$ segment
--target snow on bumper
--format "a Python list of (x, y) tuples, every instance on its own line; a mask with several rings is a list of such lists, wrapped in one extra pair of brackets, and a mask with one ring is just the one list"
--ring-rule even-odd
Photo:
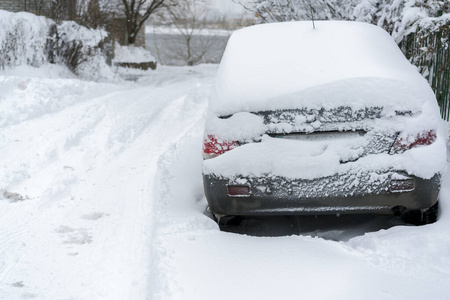
[[(246, 144), (212, 159), (205, 160), (203, 166), (203, 175), (205, 194), (213, 213), (228, 215), (301, 214), (366, 213), (390, 213), (397, 207), (417, 210), (429, 208), (437, 202), (441, 175), (444, 171), (446, 158), (444, 141), (440, 136), (433, 144), (410, 149), (400, 154), (391, 155), (386, 153), (374, 154), (361, 157), (355, 161), (343, 162), (343, 155), (352, 152), (359, 153), (358, 143), (336, 147), (329, 145), (322, 147), (316, 142), (310, 148), (298, 141), (282, 141), (267, 138), (258, 143)], [(236, 195), (229, 192), (228, 186), (248, 187), (248, 195)]]
[[(414, 176), (408, 176), (401, 172), (388, 172), (386, 173), (373, 173), (337, 175), (311, 180), (290, 179), (278, 176), (246, 177), (227, 178), (208, 175), (203, 175), (205, 194), (211, 209), (214, 213), (226, 215), (307, 214), (358, 213), (392, 213), (394, 208), (399, 207), (410, 209), (425, 209), (430, 207), (437, 201), (440, 184), (440, 174), (436, 175), (430, 179), (424, 179)], [(248, 186), (249, 196), (229, 195), (229, 186)], [(413, 183), (412, 188), (409, 182)]]

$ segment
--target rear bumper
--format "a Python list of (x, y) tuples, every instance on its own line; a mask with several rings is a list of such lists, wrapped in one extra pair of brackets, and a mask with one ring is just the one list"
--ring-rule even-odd
[[(424, 179), (399, 172), (390, 172), (381, 174), (376, 173), (351, 175), (339, 175), (311, 180), (296, 180), (273, 176), (253, 178), (222, 178), (211, 175), (203, 175), (204, 189), (206, 197), (212, 212), (221, 215), (309, 215), (330, 214), (373, 213), (388, 214), (397, 208), (415, 210), (427, 209), (437, 202), (440, 185), (440, 174), (436, 175), (430, 179)], [(228, 186), (248, 186), (249, 194), (245, 196), (230, 196)], [(399, 191), (395, 191), (393, 186), (397, 184), (399, 179), (414, 181), (413, 187)]]

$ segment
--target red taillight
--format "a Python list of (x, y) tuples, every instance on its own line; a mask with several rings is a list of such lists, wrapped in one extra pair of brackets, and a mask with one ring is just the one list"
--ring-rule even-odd
[(433, 130), (429, 131), (420, 133), (415, 136), (403, 137), (398, 136), (395, 141), (390, 151), (391, 154), (400, 153), (412, 148), (423, 145), (429, 145), (433, 143), (436, 139), (436, 132)]
[(204, 158), (206, 159), (215, 157), (235, 148), (239, 146), (238, 142), (225, 140), (218, 139), (214, 136), (213, 135), (209, 135), (204, 139), (203, 148)]
[(232, 185), (228, 185), (227, 187), (228, 195), (231, 197), (249, 197), (250, 195), (250, 187), (248, 186)]

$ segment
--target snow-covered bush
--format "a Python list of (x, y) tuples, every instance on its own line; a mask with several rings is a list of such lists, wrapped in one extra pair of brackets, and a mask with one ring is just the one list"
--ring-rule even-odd
[(53, 25), (51, 32), (51, 42), (54, 46), (49, 52), (53, 51), (52, 56), (55, 62), (60, 62), (64, 64), (75, 73), (84, 78), (90, 79), (113, 78), (113, 73), (107, 65), (101, 47), (105, 39), (108, 35), (106, 31), (89, 29), (72, 21), (66, 21), (59, 25)]
[(400, 44), (403, 51), (413, 64), (417, 66), (420, 72), (428, 81), (436, 95), (437, 100), (441, 108), (441, 114), (444, 119), (449, 120), (450, 116), (450, 85), (448, 77), (450, 72), (450, 13), (440, 17), (434, 18), (424, 18), (415, 22), (413, 27), (407, 33)]
[(353, 15), (355, 20), (360, 21), (373, 23), (383, 28), (390, 33), (402, 49), (404, 53), (410, 60), (429, 81), (432, 85), (433, 77), (431, 69), (436, 67), (445, 68), (445, 62), (440, 61), (441, 66), (436, 66), (436, 61), (435, 57), (436, 53), (448, 48), (450, 44), (450, 13), (437, 17), (439, 11), (443, 12), (445, 1), (411, 0), (404, 1), (394, 0), (375, 1), (371, 0), (363, 0), (355, 9)]
[(352, 20), (370, 23), (380, 26), (387, 31), (399, 42), (408, 34), (415, 31), (421, 22), (430, 22), (430, 18), (435, 18), (440, 10), (444, 9), (447, 1), (437, 0), (320, 0), (316, 1), (306, 0), (251, 0), (244, 5), (251, 11), (257, 14), (263, 22), (273, 22), (294, 21), (315, 19), (318, 20)]
[(319, 0), (315, 1), (305, 0), (255, 0), (248, 2), (243, 2), (245, 6), (253, 12), (265, 22), (278, 22), (317, 19), (315, 20), (342, 19), (347, 20), (351, 18), (353, 9), (359, 1), (357, 0)]
[(397, 42), (399, 42), (410, 33), (416, 31), (418, 25), (422, 22), (430, 22), (432, 18), (436, 17), (439, 10), (443, 8), (444, 4), (444, 1), (433, 0), (434, 1), (424, 0), (379, 0), (375, 1), (371, 0), (362, 0), (355, 8), (353, 14), (353, 20), (367, 22), (380, 26), (391, 34)]
[(40, 17), (27, 13), (9, 13), (0, 9), (0, 69), (26, 64), (37, 67), (46, 62), (46, 49), (48, 30), (52, 22), (44, 17)]
[[(421, 19), (414, 23), (412, 27), (402, 33), (399, 37), (402, 37), (400, 45), (403, 51), (413, 64), (419, 67), (419, 71), (426, 77), (430, 75), (429, 69), (436, 53), (442, 51), (448, 51), (450, 44), (450, 14), (447, 14), (440, 17), (434, 18), (429, 17)], [(429, 78), (431, 83), (432, 77)], [(445, 64), (445, 61), (440, 62)]]
[(58, 25), (53, 21), (44, 17), (40, 17), (32, 14), (23, 12), (19, 13), (11, 13), (6, 11), (0, 10), (0, 69), (10, 68), (22, 65), (30, 65), (35, 67), (39, 67), (46, 63), (59, 63), (65, 65), (76, 74), (85, 79), (102, 79), (109, 78), (113, 76), (112, 72), (107, 65), (102, 51), (101, 46), (107, 36), (106, 32), (102, 30), (93, 30), (79, 25), (72, 21), (65, 21)]

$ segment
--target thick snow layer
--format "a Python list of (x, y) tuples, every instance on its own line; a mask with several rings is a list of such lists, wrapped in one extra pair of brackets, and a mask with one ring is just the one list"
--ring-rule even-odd
[(405, 28), (400, 27), (401, 31), (396, 38), (397, 41), (401, 41), (401, 39), (411, 33), (416, 32), (419, 30), (423, 32), (431, 31), (435, 32), (440, 30), (440, 28), (445, 28), (445, 24), (449, 25), (450, 21), (450, 12), (439, 17), (435, 17), (419, 18), (419, 20), (413, 24), (413, 26)]
[(450, 17), (450, 13), (445, 13), (440, 17), (435, 17), (445, 1), (422, 1), (413, 0), (393, 1), (387, 1), (381, 6), (377, 3), (370, 0), (362, 0), (356, 5), (350, 18), (359, 21), (370, 23), (376, 22), (377, 26), (388, 28), (392, 33), (392, 37), (399, 43), (407, 36), (411, 33), (424, 29), (428, 32), (433, 31), (441, 27), (449, 21)]
[[(0, 10), (0, 69), (22, 67), (25, 65), (48, 68), (45, 64), (52, 62), (74, 66), (73, 55), (69, 58), (67, 53), (62, 54), (75, 45), (80, 47), (78, 55), (79, 62), (74, 70), (81, 78), (89, 80), (110, 81), (114, 80), (114, 74), (106, 63), (104, 56), (98, 47), (99, 43), (107, 37), (107, 32), (99, 29), (95, 30), (86, 28), (72, 21), (65, 21), (60, 24), (56, 25), (54, 21), (50, 19), (25, 12), (15, 13)], [(50, 34), (55, 34), (51, 26), (56, 26), (56, 35), (51, 37)], [(50, 49), (48, 45), (49, 40), (54, 43)], [(53, 51), (52, 55), (49, 55), (49, 50)]]
[(0, 9), (0, 68), (2, 68), (24, 64), (39, 66), (43, 64), (46, 60), (45, 46), (46, 46), (49, 27), (53, 22), (48, 19), (24, 12), (18, 13), (11, 13)]
[(134, 83), (125, 82), (110, 84), (81, 81), (69, 76), (58, 77), (60, 70), (0, 72), (0, 153), (0, 276), (0, 298), (9, 300), (30, 299), (184, 299), (297, 299), (301, 297), (315, 299), (448, 299), (448, 287), (450, 283), (450, 177), (445, 177), (441, 194), (442, 213), (438, 222), (428, 226), (371, 227), (364, 223), (351, 229), (334, 228), (324, 231), (300, 229), (301, 235), (278, 237), (255, 237), (220, 232), (215, 222), (205, 215), (206, 201), (203, 195), (201, 176), (202, 168), (201, 147), (208, 96), (212, 88), (216, 66), (199, 66), (191, 68), (160, 68), (145, 75)]
[(65, 21), (57, 26), (59, 42), (66, 47), (69, 45), (78, 44), (81, 48), (80, 50), (82, 57), (80, 58), (81, 62), (77, 65), (76, 72), (82, 79), (101, 81), (113, 81), (115, 77), (111, 69), (106, 63), (104, 55), (98, 46), (108, 35), (106, 31), (99, 29), (90, 29), (80, 25), (72, 21)]
[(90, 29), (86, 27), (80, 25), (73, 21), (66, 21), (58, 25), (58, 33), (61, 39), (65, 42), (81, 42), (84, 47), (95, 47), (99, 45), (99, 43), (107, 37), (108, 33), (104, 30), (97, 29), (97, 30)]
[[(354, 174), (358, 175), (387, 173), (392, 170), (405, 171), (412, 175), (428, 179), (439, 173), (445, 172), (446, 157), (442, 150), (446, 148), (444, 140), (440, 139), (428, 147), (419, 147), (409, 150), (403, 154), (391, 155), (387, 153), (360, 157), (363, 151), (363, 146), (365, 142), (363, 138), (351, 138), (339, 140), (321, 141), (295, 141), (273, 138), (265, 135), (260, 143), (251, 143), (237, 148), (215, 158), (204, 162), (204, 173), (231, 178), (238, 176), (251, 177), (259, 177), (275, 175), (295, 179), (313, 179), (344, 174)], [(342, 162), (358, 158), (355, 162), (342, 163)]]
[(153, 222), (154, 183), (158, 158), (176, 140), (203, 116), (206, 106), (206, 95), (216, 67), (202, 67), (195, 69), (160, 69), (150, 77), (141, 79), (141, 83), (108, 84), (83, 81), (71, 78), (55, 78), (56, 72), (47, 77), (43, 71), (38, 77), (28, 75), (28, 70), (16, 70), (15, 74), (7, 75), (0, 73), (0, 150), (2, 157), (0, 166), (0, 299), (21, 299), (25, 298), (50, 299), (148, 299), (152, 268)]
[[(218, 118), (211, 113), (207, 119), (205, 133), (214, 136), (220, 140), (246, 142), (247, 143), (212, 159), (205, 160), (203, 172), (225, 178), (246, 177), (263, 177), (267, 175), (273, 175), (291, 178), (313, 179), (342, 174), (377, 174), (392, 171), (405, 171), (410, 174), (427, 179), (445, 171), (446, 153), (445, 141), (447, 136), (444, 122), (440, 119), (437, 104), (423, 106), (423, 112), (413, 116), (382, 116), (378, 119), (367, 119), (350, 123), (338, 122), (323, 125), (318, 117), (311, 115), (314, 122), (306, 123), (306, 117), (297, 115), (298, 125), (284, 121), (274, 124), (264, 124), (262, 117), (249, 113), (238, 113), (227, 119)], [(310, 132), (330, 125), (329, 131), (343, 130), (350, 132), (357, 130), (365, 130), (366, 134), (359, 136), (351, 136), (337, 139), (332, 136), (318, 140), (292, 140), (270, 137), (265, 133), (272, 132), (282, 133), (301, 132)], [(400, 132), (398, 139), (406, 140), (416, 138), (418, 134), (434, 130), (436, 133), (436, 141), (428, 146), (417, 147), (395, 155), (387, 154), (395, 139), (396, 133)], [(380, 152), (373, 149), (380, 144)], [(383, 143), (384, 138), (389, 140)]]
[(424, 102), (433, 102), (435, 99), (430, 87), (417, 71), (406, 59), (388, 33), (378, 27), (364, 23), (337, 21), (321, 21), (315, 23), (316, 29), (310, 21), (266, 24), (249, 27), (234, 32), (229, 41), (218, 72), (215, 93), (211, 101), (211, 110), (221, 116), (237, 112), (315, 106), (348, 106), (352, 107), (371, 106), (391, 106), (402, 109), (406, 106), (416, 108), (420, 107)]

